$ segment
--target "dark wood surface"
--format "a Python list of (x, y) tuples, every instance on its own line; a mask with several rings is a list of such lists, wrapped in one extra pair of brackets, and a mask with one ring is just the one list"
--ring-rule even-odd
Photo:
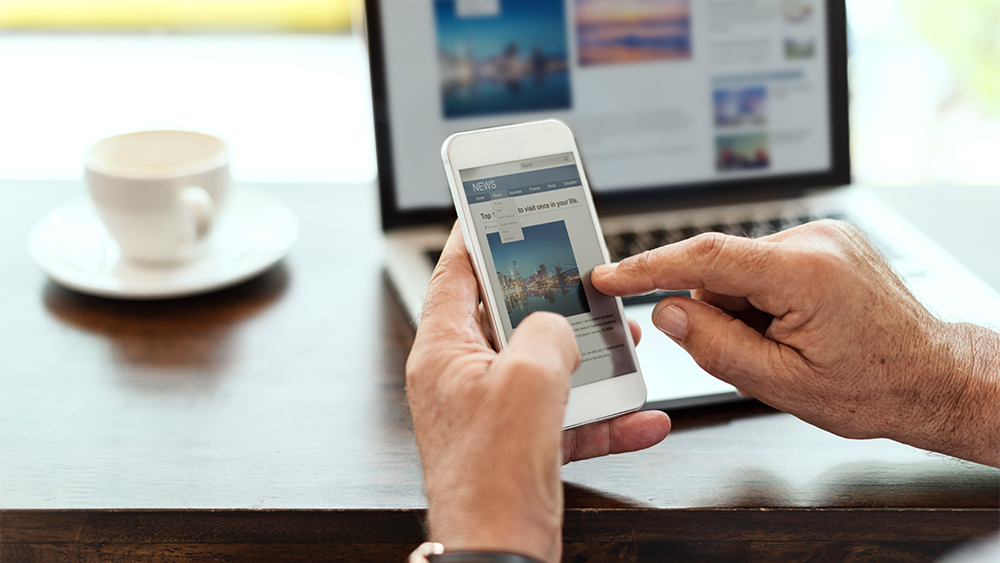
[[(402, 372), (413, 334), (384, 279), (374, 191), (368, 186), (263, 185), (289, 203), (301, 219), (302, 233), (292, 253), (272, 271), (237, 287), (198, 297), (155, 302), (118, 301), (81, 295), (48, 281), (26, 255), (27, 234), (48, 209), (84, 192), (79, 183), (5, 181), (0, 183), (0, 551), (3, 561), (238, 561), (246, 559), (400, 561), (423, 537), (423, 497), (419, 461), (410, 426)], [(958, 543), (1000, 529), (1000, 472), (882, 440), (860, 442), (841, 439), (756, 403), (674, 412), (675, 431), (663, 444), (644, 452), (571, 464), (566, 469), (566, 561), (931, 561)], [(650, 337), (642, 345), (673, 345)]]

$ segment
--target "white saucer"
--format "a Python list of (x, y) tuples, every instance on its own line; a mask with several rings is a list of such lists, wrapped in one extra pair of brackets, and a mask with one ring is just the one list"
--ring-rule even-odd
[(28, 246), (32, 259), (54, 281), (80, 292), (98, 296), (125, 299), (166, 299), (200, 294), (236, 284), (263, 272), (287, 254), (298, 235), (298, 220), (286, 204), (267, 192), (238, 187), (230, 192), (226, 206), (199, 257), (176, 265), (162, 266), (135, 263), (121, 257), (118, 246), (106, 231), (89, 199), (85, 196), (69, 201), (46, 215), (30, 235)]

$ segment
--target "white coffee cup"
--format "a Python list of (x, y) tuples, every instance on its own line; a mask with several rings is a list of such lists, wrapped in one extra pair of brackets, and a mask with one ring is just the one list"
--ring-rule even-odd
[(212, 230), (229, 188), (229, 153), (226, 143), (215, 137), (197, 132), (164, 130), (133, 132), (104, 139), (94, 144), (85, 154), (85, 171), (88, 190), (102, 222), (117, 243), (123, 256), (134, 261), (166, 264), (191, 259), (199, 253)]

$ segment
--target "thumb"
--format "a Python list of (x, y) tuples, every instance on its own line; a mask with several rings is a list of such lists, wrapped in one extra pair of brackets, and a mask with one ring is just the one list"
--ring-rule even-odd
[(499, 353), (491, 368), (491, 383), (502, 396), (500, 409), (504, 412), (512, 433), (524, 432), (528, 435), (552, 430), (552, 440), (560, 440), (561, 425), (570, 391), (570, 377), (580, 364), (581, 358), (572, 329), (565, 318), (554, 313), (536, 312), (530, 315), (514, 330), (506, 348)]
[(712, 375), (756, 397), (763, 397), (789, 373), (798, 369), (804, 361), (794, 349), (769, 339), (741, 321), (708, 304), (685, 297), (671, 297), (660, 302), (653, 310), (653, 324), (683, 347), (702, 368)]
[(581, 357), (573, 331), (565, 317), (554, 313), (542, 312), (535, 312), (522, 321), (513, 332), (507, 346), (499, 355), (494, 364), (498, 370), (502, 368), (505, 377), (520, 379), (522, 385), (550, 385), (555, 383), (568, 389), (569, 377), (580, 365)]

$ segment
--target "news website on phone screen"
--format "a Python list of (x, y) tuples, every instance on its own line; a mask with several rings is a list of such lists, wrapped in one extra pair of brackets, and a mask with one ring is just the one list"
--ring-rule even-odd
[(638, 371), (627, 323), (616, 300), (597, 291), (591, 284), (590, 277), (595, 266), (606, 263), (576, 157), (571, 151), (498, 164), (460, 170), (461, 182), (471, 212), (472, 230), (477, 238), (486, 264), (486, 277), (497, 302), (496, 313), (507, 338), (528, 315), (536, 311), (549, 311), (565, 316), (573, 328), (582, 357), (581, 367), (572, 375), (571, 386), (576, 387)]

